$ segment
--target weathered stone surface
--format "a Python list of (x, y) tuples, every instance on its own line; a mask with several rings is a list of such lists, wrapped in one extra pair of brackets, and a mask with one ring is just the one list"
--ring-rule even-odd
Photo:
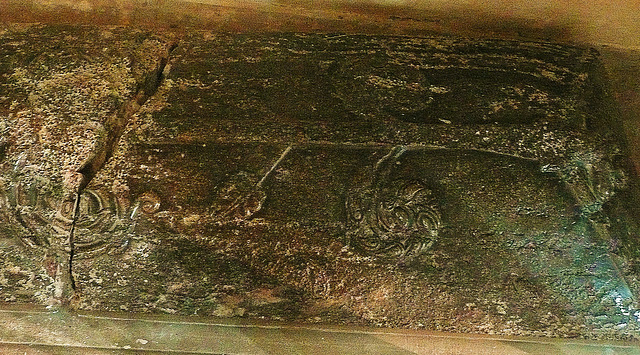
[[(119, 29), (103, 29), (83, 27), (14, 26), (2, 31), (0, 55), (0, 109), (2, 132), (2, 213), (3, 261), (6, 270), (12, 270), (27, 282), (8, 282), (1, 291), (5, 300), (17, 299), (50, 302), (49, 298), (69, 297), (73, 281), (69, 271), (69, 254), (74, 252), (77, 245), (79, 253), (101, 249), (117, 234), (114, 223), (119, 212), (113, 197), (88, 190), (77, 197), (111, 153), (128, 118), (150, 93), (154, 78), (166, 55), (165, 41), (146, 33)], [(31, 262), (17, 261), (25, 257), (25, 252)], [(75, 237), (75, 245), (68, 239)]]
[[(625, 206), (631, 179), (626, 168), (624, 146), (617, 142), (616, 111), (609, 101), (596, 51), (552, 44), (442, 38), (324, 35), (190, 35), (179, 43), (165, 68), (161, 59), (170, 46), (167, 41), (116, 30), (123, 42), (139, 36), (138, 47), (115, 46), (124, 52), (96, 57), (108, 71), (113, 60), (144, 52), (144, 44), (152, 41), (159, 52), (149, 53), (149, 63), (137, 77), (130, 62), (123, 70), (134, 87), (164, 70), (164, 81), (139, 110), (130, 109), (122, 134), (107, 126), (105, 136), (120, 138), (111, 158), (91, 171), (76, 210), (73, 271), (75, 305), (84, 309), (149, 311), (220, 316), (246, 316), (514, 334), (631, 336), (638, 326), (636, 246), (637, 229)], [(21, 146), (6, 138), (4, 223), (6, 251), (20, 268), (44, 269), (49, 247), (29, 247), (40, 240), (65, 247), (65, 241), (52, 242), (52, 216), (62, 207), (61, 198), (43, 184), (12, 178), (20, 156), (44, 143)], [(90, 155), (79, 154), (73, 163), (33, 174), (64, 186), (63, 171), (79, 171)], [(130, 89), (121, 103), (103, 111), (116, 114), (137, 91)], [(100, 140), (92, 137), (69, 151), (82, 152)], [(5, 276), (7, 290), (20, 288)], [(90, 85), (88, 93), (100, 93), (100, 86)], [(12, 86), (15, 73), (2, 82)], [(41, 253), (24, 262), (26, 253)], [(6, 137), (17, 128), (7, 125)], [(52, 122), (67, 122), (50, 114)]]

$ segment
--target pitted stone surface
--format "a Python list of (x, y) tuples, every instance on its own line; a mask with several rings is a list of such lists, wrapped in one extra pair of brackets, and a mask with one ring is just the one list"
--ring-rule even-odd
[[(128, 112), (126, 124), (102, 125), (107, 136), (118, 130), (115, 149), (81, 194), (75, 217), (77, 258), (73, 260), (74, 306), (84, 309), (175, 313), (222, 317), (250, 317), (462, 331), (569, 336), (633, 336), (638, 328), (636, 243), (637, 227), (624, 203), (635, 180), (625, 165), (625, 148), (617, 137), (616, 118), (596, 51), (557, 44), (441, 37), (423, 38), (341, 35), (237, 35), (204, 33), (185, 35), (159, 72), (154, 51), (144, 76), (135, 76), (136, 62), (127, 53), (90, 56), (107, 74), (112, 62), (121, 63), (126, 82), (139, 88), (156, 78), (157, 89), (141, 107), (120, 102), (100, 112)], [(38, 71), (25, 64), (2, 78), (2, 90), (24, 102), (26, 113), (5, 103), (3, 116), (3, 198), (2, 250), (7, 253), (0, 283), (9, 296), (15, 290), (27, 290), (23, 299), (43, 302), (59, 272), (47, 245), (58, 245), (58, 255), (65, 255), (64, 232), (70, 222), (65, 194), (63, 171), (76, 171), (100, 139), (92, 138), (57, 155), (51, 162), (31, 152), (50, 142), (65, 142), (63, 135), (44, 136), (48, 122), (77, 122), (69, 92), (80, 89), (84, 101), (103, 87), (89, 83), (85, 91), (72, 79), (45, 87)], [(139, 33), (111, 30), (117, 41), (137, 41), (136, 56), (153, 45), (166, 51), (169, 41)], [(24, 129), (41, 141), (18, 145), (14, 116), (34, 115)], [(38, 89), (11, 92), (15, 73), (34, 79)], [(51, 89), (60, 94), (60, 104), (34, 105)], [(69, 156), (75, 170), (63, 164), (49, 170), (46, 165)], [(32, 172), (33, 180), (15, 179), (16, 169)], [(43, 28), (40, 33), (61, 33), (66, 30)], [(45, 280), (36, 282), (27, 267)], [(116, 44), (96, 42), (105, 49)], [(18, 217), (34, 227), (20, 225)]]
[[(117, 249), (127, 244), (130, 221), (127, 214), (128, 205), (118, 198), (118, 190), (86, 190), (77, 198), (77, 191), (83, 189), (83, 167), (108, 151), (114, 131), (126, 113), (122, 111), (140, 90), (144, 90), (148, 74), (155, 70), (165, 47), (165, 40), (142, 31), (74, 26), (34, 26), (13, 26), (1, 34), (0, 63), (0, 110), (3, 153), (0, 165), (0, 183), (2, 191), (2, 208), (0, 212), (3, 235), (32, 250), (26, 251), (40, 268), (23, 271), (31, 276), (28, 283), (8, 283), (1, 291), (6, 299), (36, 300), (40, 302), (51, 302), (62, 297), (68, 297), (72, 285), (70, 255), (87, 256)], [(11, 260), (20, 254), (20, 249), (2, 248), (6, 265), (13, 265)], [(32, 284), (37, 279), (47, 287)]]

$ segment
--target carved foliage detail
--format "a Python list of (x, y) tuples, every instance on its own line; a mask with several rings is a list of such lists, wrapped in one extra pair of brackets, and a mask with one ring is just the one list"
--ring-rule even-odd
[(369, 189), (358, 189), (350, 193), (346, 202), (349, 230), (347, 235), (351, 244), (358, 249), (371, 254), (391, 254), (401, 256), (417, 255), (429, 249), (437, 238), (441, 222), (440, 214), (434, 204), (432, 193), (425, 185), (418, 181), (409, 181), (397, 180), (377, 191)]
[(392, 148), (388, 154), (378, 161), (374, 168), (371, 185), (368, 187), (355, 189), (349, 192), (346, 199), (347, 225), (347, 238), (350, 245), (357, 249), (369, 254), (378, 255), (394, 255), (402, 257), (419, 255), (429, 249), (436, 240), (441, 224), (441, 215), (436, 205), (433, 193), (422, 181), (409, 179), (388, 179), (392, 171), (405, 151), (405, 147), (400, 146)]

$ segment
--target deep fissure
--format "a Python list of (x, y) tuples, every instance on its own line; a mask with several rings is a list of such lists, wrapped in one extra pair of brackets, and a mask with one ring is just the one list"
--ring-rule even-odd
[(80, 213), (80, 203), (83, 192), (97, 174), (112, 156), (127, 125), (130, 120), (150, 98), (154, 96), (164, 80), (164, 72), (171, 54), (177, 47), (178, 43), (171, 43), (163, 57), (159, 58), (159, 62), (155, 69), (143, 77), (132, 97), (123, 103), (116, 113), (105, 122), (105, 127), (107, 134), (103, 142), (99, 144), (91, 155), (77, 171), (83, 176), (75, 194), (71, 225), (68, 238), (69, 247), (68, 264), (68, 282), (72, 291), (76, 291), (76, 284), (73, 272), (73, 263), (76, 252), (75, 243), (75, 229)]

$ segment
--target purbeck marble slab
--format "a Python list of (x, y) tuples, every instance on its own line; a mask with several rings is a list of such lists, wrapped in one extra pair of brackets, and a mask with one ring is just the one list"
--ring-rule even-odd
[[(20, 112), (13, 103), (4, 105), (2, 232), (2, 295), (7, 299), (41, 302), (70, 299), (72, 306), (87, 309), (249, 317), (511, 334), (629, 337), (638, 327), (636, 248), (637, 225), (625, 204), (633, 200), (625, 147), (619, 138), (616, 109), (609, 97), (606, 78), (595, 50), (558, 44), (445, 37), (420, 38), (330, 34), (237, 34), (191, 33), (181, 39), (117, 29), (96, 43), (64, 42), (68, 47), (90, 52), (95, 45), (108, 50), (82, 58), (99, 68), (85, 77), (103, 75), (120, 59), (123, 73), (83, 87), (83, 78), (47, 87), (49, 80), (78, 76), (75, 66), (41, 74), (27, 59), (5, 59), (2, 89), (24, 105)], [(131, 88), (100, 114), (73, 115), (66, 90), (81, 90), (80, 102), (89, 108), (102, 100), (100, 88), (124, 84)], [(34, 153), (74, 137), (72, 128), (46, 135), (50, 127), (74, 127), (78, 121), (98, 132), (74, 146), (41, 156)], [(8, 43), (25, 33), (42, 40), (78, 30), (43, 27), (2, 34)], [(15, 139), (21, 115), (32, 117), (23, 130), (37, 138), (24, 144)], [(23, 94), (16, 90), (18, 73), (33, 82)], [(43, 109), (37, 98), (53, 95), (58, 101)], [(45, 53), (62, 53), (67, 47), (61, 44)], [(64, 183), (71, 172), (79, 174), (77, 182)], [(66, 259), (71, 276), (60, 277)], [(150, 42), (157, 51), (146, 55)], [(93, 120), (86, 117), (117, 117)]]

